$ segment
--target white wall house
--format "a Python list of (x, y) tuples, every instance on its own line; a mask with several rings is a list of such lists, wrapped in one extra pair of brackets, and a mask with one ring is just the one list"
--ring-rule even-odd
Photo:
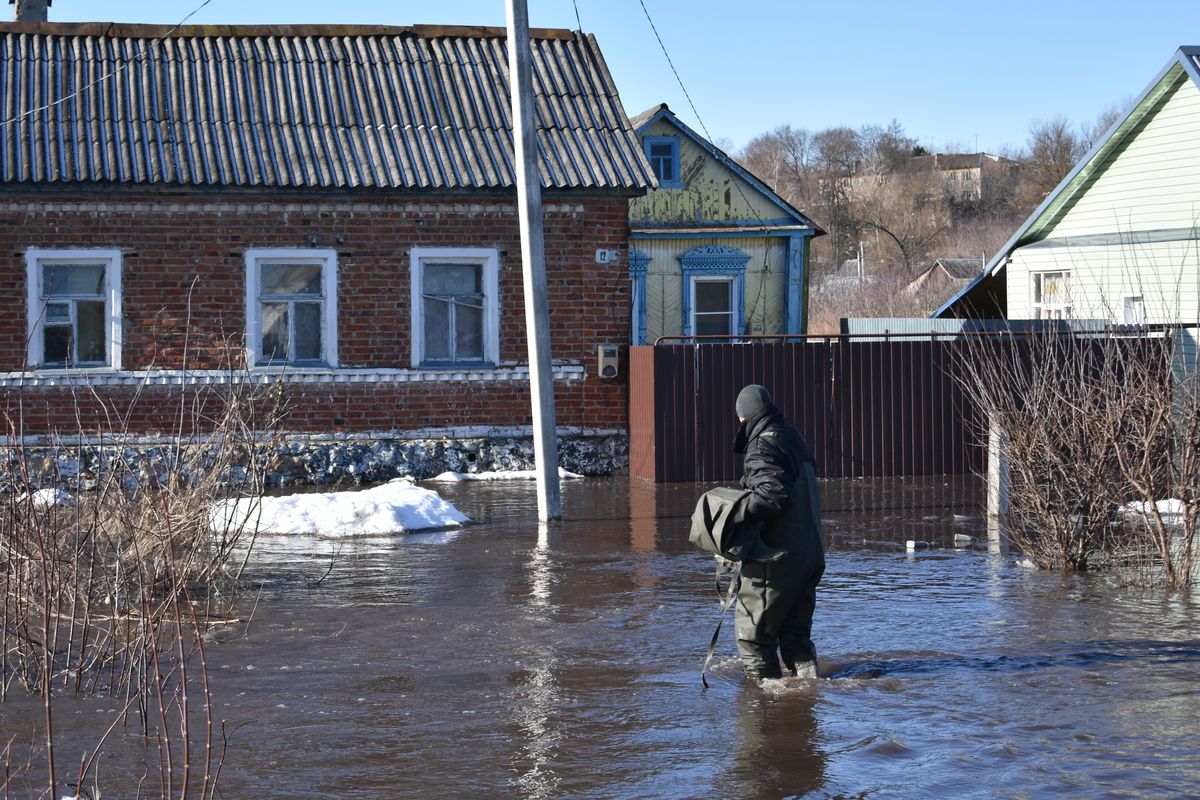
[(1117, 324), (1200, 323), (1200, 47), (1181, 47), (1125, 116), (1111, 128), (993, 258), (980, 276), (940, 309), (933, 316), (971, 316), (973, 308), (987, 307), (986, 293), (998, 298), (1007, 319), (1061, 318), (1099, 320)]

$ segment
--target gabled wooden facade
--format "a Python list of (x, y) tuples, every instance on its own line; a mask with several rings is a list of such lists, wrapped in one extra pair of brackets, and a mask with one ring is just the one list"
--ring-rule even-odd
[(805, 330), (809, 240), (824, 231), (722, 151), (687, 126), (665, 104), (651, 108), (631, 120), (657, 178), (658, 188), (630, 201), (630, 274), (633, 286), (633, 314), (630, 338), (634, 344), (652, 343), (661, 336), (798, 333)]

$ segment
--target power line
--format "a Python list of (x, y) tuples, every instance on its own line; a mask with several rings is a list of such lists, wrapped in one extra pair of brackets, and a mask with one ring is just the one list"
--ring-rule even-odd
[(0, 120), (0, 126), (8, 125), (18, 122), (36, 114), (42, 113), (73, 99), (89, 89), (119, 74), (134, 64), (141, 61), (148, 51), (162, 42), (173, 34), (197, 13), (212, 2), (212, 0), (204, 0), (200, 4), (164, 34), (150, 42), (138, 51), (138, 53), (119, 67), (106, 73), (63, 97), (39, 107), (21, 113), (10, 119)]
[[(704, 133), (710, 145), (718, 153), (718, 161), (723, 153), (716, 145), (711, 134), (698, 111), (674, 63), (646, 5), (645, 0), (638, 0), (664, 55), (696, 119)], [(732, 183), (746, 205), (747, 209), (759, 223), (765, 238), (768, 225), (757, 212), (743, 190), (740, 181), (736, 180)], [(763, 298), (766, 282), (765, 278), (760, 277), (758, 295), (752, 303), (752, 308), (756, 308)], [(770, 274), (769, 245), (763, 249), (763, 274)], [(765, 325), (765, 311), (761, 323)], [(785, 262), (788, 257), (785, 251)]]
[(576, 18), (577, 22), (577, 28), (582, 34), (582, 24), (580, 18), (578, 4), (577, 0), (572, 0), (574, 8)]

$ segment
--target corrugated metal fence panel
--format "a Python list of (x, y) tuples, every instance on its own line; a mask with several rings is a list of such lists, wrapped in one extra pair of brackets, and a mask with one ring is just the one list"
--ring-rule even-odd
[(658, 481), (659, 471), (656, 464), (656, 413), (655, 394), (657, 386), (655, 379), (655, 349), (651, 346), (629, 347), (629, 449), (630, 475), (645, 480)]
[[(31, 183), (91, 181), (146, 184), (346, 188), (501, 188), (515, 185), (507, 60), (504, 33), (459, 35), (398, 28), (394, 34), (314, 27), (300, 33), (272, 35), (259, 28), (182, 28), (155, 35), (114, 26), (102, 33), (82, 32), (81, 26), (49, 24), (0, 31), (0, 181)], [(655, 185), (649, 166), (623, 109), (593, 36), (565, 33), (533, 39), (537, 128), (543, 185), (556, 188), (647, 188)]]
[[(856, 341), (837, 339), (781, 343), (767, 342), (667, 346), (632, 348), (631, 395), (631, 475), (649, 480), (724, 482), (740, 478), (742, 460), (730, 447), (737, 426), (734, 405), (737, 394), (748, 383), (767, 385), (781, 410), (805, 434), (817, 460), (818, 471), (825, 477), (875, 477), (971, 473), (983, 467), (984, 453), (976, 433), (977, 415), (955, 376), (964, 342), (936, 341)], [(650, 430), (654, 441), (654, 470), (648, 469), (644, 448)], [(642, 384), (653, 382), (653, 411), (644, 406), (650, 393)], [(648, 370), (645, 351), (653, 351), (653, 371)]]

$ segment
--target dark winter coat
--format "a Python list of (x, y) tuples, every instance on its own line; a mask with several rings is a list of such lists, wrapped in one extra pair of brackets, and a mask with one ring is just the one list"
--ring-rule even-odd
[(746, 504), (744, 515), (747, 520), (762, 521), (760, 536), (768, 547), (787, 549), (789, 556), (784, 562), (790, 570), (823, 571), (824, 558), (820, 527), (820, 512), (813, 457), (801, 433), (786, 421), (778, 409), (769, 404), (741, 423), (734, 445), (736, 451), (745, 453), (742, 486), (752, 493)]

